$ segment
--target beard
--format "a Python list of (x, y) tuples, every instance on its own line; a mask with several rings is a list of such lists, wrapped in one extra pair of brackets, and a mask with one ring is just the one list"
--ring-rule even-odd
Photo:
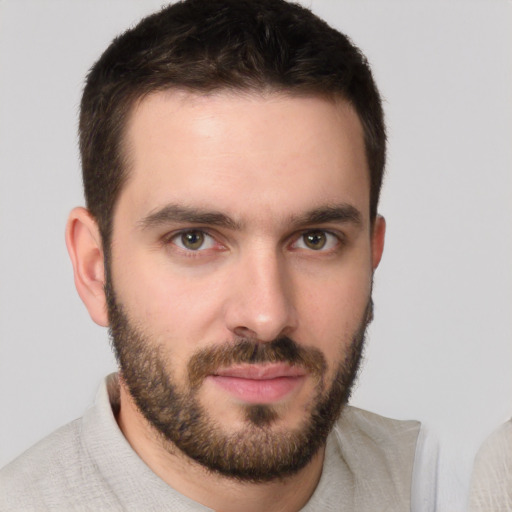
[[(332, 382), (326, 387), (327, 364), (323, 353), (316, 348), (300, 345), (288, 337), (283, 337), (267, 343), (242, 338), (195, 352), (187, 364), (188, 383), (185, 389), (173, 380), (164, 347), (157, 344), (132, 324), (115, 296), (112, 286), (107, 278), (106, 291), (110, 326), (109, 333), (122, 379), (139, 410), (158, 434), (167, 450), (172, 453), (175, 447), (188, 457), (209, 470), (241, 481), (264, 482), (294, 474), (307, 465), (325, 442), (332, 427), (350, 396), (351, 389), (357, 375), (362, 355), (366, 328), (372, 318), (373, 304), (370, 298), (361, 322), (348, 347), (341, 355)], [(245, 419), (243, 430), (228, 432), (212, 419), (200, 402), (198, 392), (205, 378), (220, 368), (243, 363), (258, 364), (282, 362), (305, 369), (316, 381), (314, 395), (300, 425), (293, 429), (284, 430), (274, 427), (280, 416), (274, 405), (252, 404), (240, 405)]]

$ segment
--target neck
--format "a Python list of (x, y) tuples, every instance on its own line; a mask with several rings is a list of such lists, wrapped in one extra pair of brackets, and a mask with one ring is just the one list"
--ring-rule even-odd
[(319, 450), (308, 464), (294, 475), (268, 482), (261, 483), (245, 482), (218, 474), (205, 468), (185, 455), (167, 442), (163, 442), (160, 436), (141, 414), (121, 382), (120, 389), (120, 409), (117, 419), (120, 429), (134, 450), (155, 474), (178, 492), (203, 505), (219, 512), (233, 512), (241, 510), (248, 512), (295, 512), (300, 510), (307, 502), (313, 493), (321, 476), (324, 454), (324, 446)]

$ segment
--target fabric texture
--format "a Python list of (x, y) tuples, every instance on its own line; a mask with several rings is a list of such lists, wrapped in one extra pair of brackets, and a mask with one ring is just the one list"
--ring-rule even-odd
[(472, 476), (470, 494), (470, 512), (512, 512), (512, 418), (495, 431), (484, 443), (478, 452), (476, 457)]
[[(118, 407), (119, 391), (115, 375), (110, 375), (100, 389), (95, 404), (82, 417), (59, 429), (23, 454), (0, 471), (0, 512), (61, 511), (151, 511), (196, 512), (211, 510), (178, 493), (152, 472), (133, 450), (119, 429), (114, 415)], [(347, 405), (328, 439), (322, 475), (317, 488), (302, 512), (334, 511), (379, 512), (389, 511), (398, 512), (411, 510), (411, 493), (415, 455), (420, 428), (419, 422), (391, 420)]]

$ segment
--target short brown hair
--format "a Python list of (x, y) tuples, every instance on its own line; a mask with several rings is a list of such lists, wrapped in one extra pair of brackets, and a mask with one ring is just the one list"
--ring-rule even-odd
[(272, 90), (294, 94), (324, 95), (344, 98), (353, 105), (363, 126), (367, 159), (370, 175), (370, 217), (375, 218), (385, 164), (386, 138), (381, 100), (366, 59), (345, 35), (332, 28), (306, 8), (283, 0), (186, 0), (171, 5), (147, 17), (115, 39), (89, 72), (82, 97), (79, 128), (84, 189), (87, 207), (98, 222), (104, 245), (108, 251), (111, 237), (113, 210), (126, 177), (126, 164), (123, 160), (122, 142), (126, 121), (134, 102), (152, 92), (174, 88), (204, 93), (220, 89)]

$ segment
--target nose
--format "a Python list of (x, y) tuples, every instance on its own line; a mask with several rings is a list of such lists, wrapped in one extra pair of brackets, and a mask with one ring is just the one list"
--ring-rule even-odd
[(236, 269), (231, 275), (230, 294), (225, 313), (226, 327), (237, 336), (252, 338), (262, 342), (269, 342), (283, 335), (289, 336), (297, 327), (298, 320), (293, 298), (293, 291), (292, 282), (283, 259), (272, 251), (263, 251), (245, 258), (241, 257)]

